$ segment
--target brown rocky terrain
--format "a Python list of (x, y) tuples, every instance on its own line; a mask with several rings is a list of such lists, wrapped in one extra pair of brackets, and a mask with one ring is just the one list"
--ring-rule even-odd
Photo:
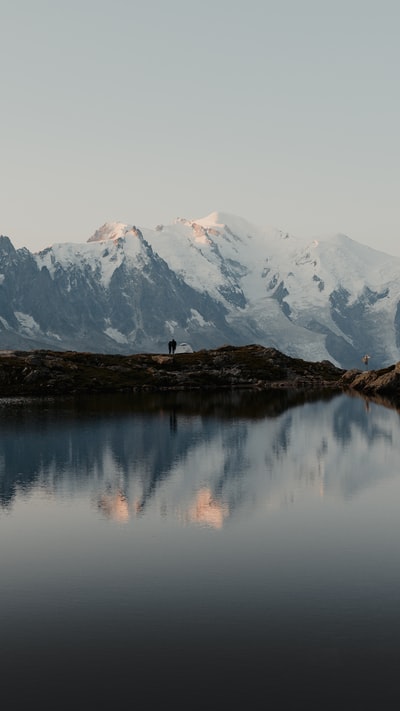
[(340, 379), (338, 385), (344, 389), (350, 389), (370, 398), (379, 399), (383, 404), (400, 405), (400, 362), (383, 369), (367, 371), (351, 370), (345, 372)]
[(264, 389), (274, 387), (314, 388), (335, 387), (345, 372), (327, 361), (313, 363), (289, 357), (272, 348), (266, 348), (255, 344), (242, 347), (224, 346), (214, 350), (202, 350), (194, 353), (169, 355), (157, 354), (112, 355), (70, 351), (62, 352), (44, 350), (28, 351), (0, 351), (0, 397), (11, 396), (35, 396), (144, 391), (247, 389)]
[(400, 406), (400, 362), (385, 369), (365, 371), (339, 369), (328, 361), (311, 362), (289, 357), (273, 348), (266, 348), (256, 344), (241, 347), (225, 346), (215, 349), (175, 355), (151, 354), (116, 355), (69, 351), (60, 352), (47, 350), (23, 351), (0, 351), (0, 397), (29, 396), (62, 396), (84, 394), (134, 392), (154, 392), (188, 390), (206, 391), (219, 390), (263, 390), (273, 388), (285, 388), (315, 390), (328, 389), (358, 394), (391, 407)]

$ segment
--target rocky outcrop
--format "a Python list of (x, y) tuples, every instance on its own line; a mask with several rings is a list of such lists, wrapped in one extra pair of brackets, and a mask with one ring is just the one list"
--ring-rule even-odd
[(0, 397), (13, 396), (63, 396), (84, 393), (99, 393), (176, 390), (265, 389), (273, 387), (312, 388), (335, 388), (345, 372), (328, 361), (313, 363), (287, 356), (273, 348), (266, 348), (256, 344), (242, 347), (225, 346), (214, 350), (203, 350), (192, 353), (177, 354), (173, 356), (161, 354), (135, 354), (131, 355), (99, 354), (70, 351), (60, 352), (47, 350), (25, 351), (0, 351)]
[(383, 369), (367, 371), (351, 370), (345, 372), (339, 381), (339, 385), (345, 388), (349, 388), (367, 396), (380, 396), (389, 399), (394, 402), (400, 402), (400, 362)]
[(390, 407), (400, 407), (400, 362), (384, 369), (367, 371), (353, 370), (346, 371), (335, 366), (330, 361), (310, 362), (288, 356), (275, 349), (256, 345), (237, 347), (227, 345), (220, 348), (172, 355), (147, 353), (124, 355), (69, 351), (62, 352), (47, 350), (23, 351), (0, 351), (0, 397), (27, 396), (66, 396), (79, 394), (154, 391), (193, 390), (208, 391), (244, 389), (261, 391), (272, 388), (319, 390), (327, 389), (357, 394)]

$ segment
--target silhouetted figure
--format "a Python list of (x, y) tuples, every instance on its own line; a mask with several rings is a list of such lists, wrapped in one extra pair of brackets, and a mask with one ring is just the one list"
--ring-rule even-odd
[(172, 352), (172, 346), (173, 342), (171, 339), (168, 343), (168, 346), (169, 354), (173, 353)]
[(362, 360), (364, 363), (366, 367), (366, 369), (368, 369), (368, 365), (370, 357), (370, 356), (366, 354), (366, 355), (363, 356)]
[(172, 348), (172, 354), (174, 354), (176, 349), (177, 344), (174, 338), (171, 342)]

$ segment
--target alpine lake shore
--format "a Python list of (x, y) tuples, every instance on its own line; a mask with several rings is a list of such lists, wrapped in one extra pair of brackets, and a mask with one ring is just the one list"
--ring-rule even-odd
[(345, 370), (337, 367), (329, 361), (310, 362), (288, 356), (275, 349), (253, 344), (244, 346), (225, 345), (215, 349), (201, 350), (193, 353), (167, 354), (145, 353), (126, 355), (68, 351), (36, 350), (29, 351), (9, 350), (0, 351), (0, 397), (60, 397), (95, 394), (154, 392), (188, 390), (207, 391), (247, 389), (260, 391), (276, 388), (300, 390), (345, 392), (362, 396), (386, 406), (400, 410), (400, 362), (379, 370)]

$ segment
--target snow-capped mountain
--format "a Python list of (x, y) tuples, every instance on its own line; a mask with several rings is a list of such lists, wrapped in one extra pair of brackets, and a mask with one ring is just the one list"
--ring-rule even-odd
[(300, 239), (276, 229), (259, 228), (242, 218), (213, 212), (207, 217), (195, 220), (177, 219), (174, 224), (150, 229), (119, 223), (106, 223), (84, 244), (56, 244), (36, 254), (24, 249), (15, 250), (8, 237), (0, 237), (0, 348), (43, 348), (83, 350), (106, 352), (166, 352), (169, 338), (190, 343), (194, 349), (215, 347), (228, 343), (239, 345), (256, 342), (311, 361), (328, 359), (344, 368), (361, 367), (361, 357), (367, 352), (371, 357), (371, 367), (382, 367), (398, 360), (400, 340), (400, 260), (360, 244), (343, 235), (328, 236), (315, 240)]

